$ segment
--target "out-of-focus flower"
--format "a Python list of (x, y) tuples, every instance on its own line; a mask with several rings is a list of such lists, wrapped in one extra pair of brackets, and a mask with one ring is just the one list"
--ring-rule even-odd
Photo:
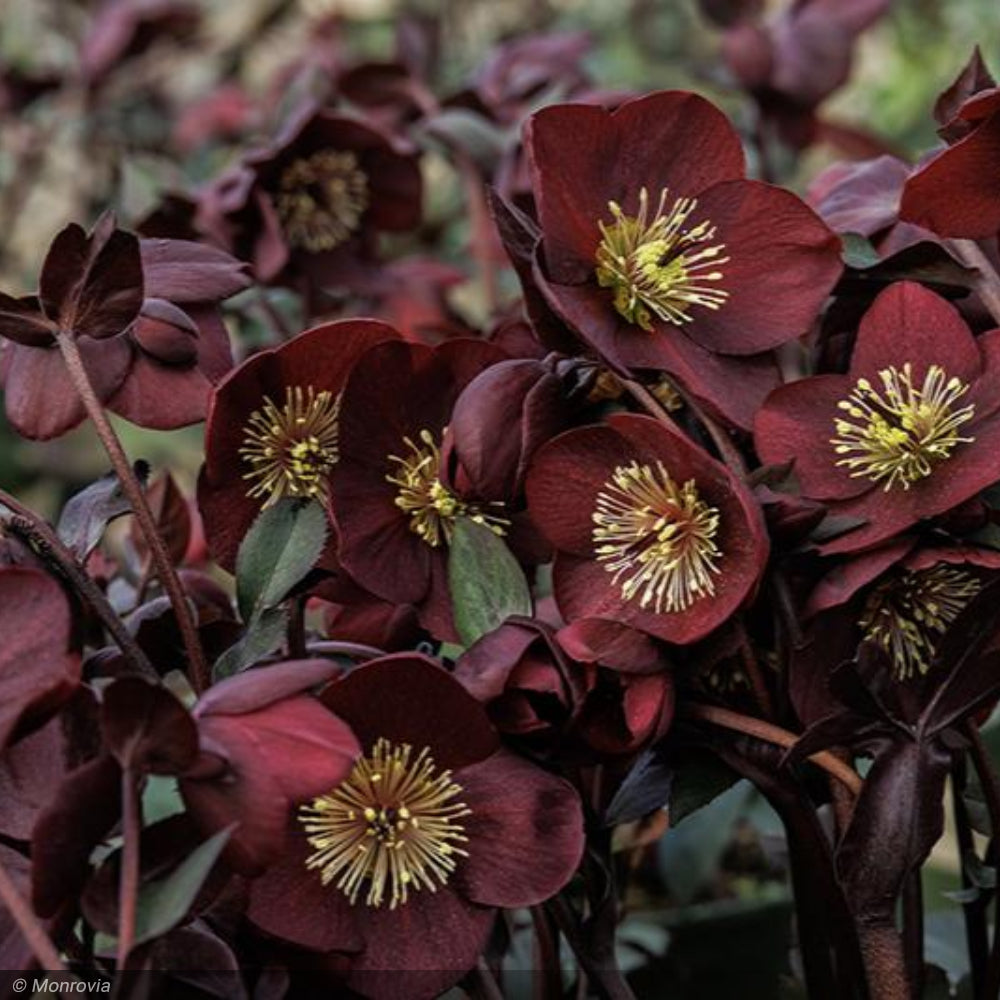
[[(318, 326), (277, 347), (254, 355), (228, 376), (214, 393), (207, 418), (205, 465), (199, 481), (198, 499), (208, 543), (217, 562), (232, 569), (240, 543), (261, 509), (284, 497), (329, 501), (329, 477), (343, 450), (344, 440), (340, 424), (341, 393), (352, 364), (371, 346), (399, 336), (390, 326), (370, 320), (347, 320)], [(333, 542), (321, 564), (335, 569)]]
[(751, 494), (725, 468), (681, 434), (646, 416), (613, 415), (606, 424), (566, 432), (539, 450), (528, 474), (527, 491), (530, 517), (557, 550), (553, 578), (555, 598), (563, 617), (571, 624), (578, 619), (609, 619), (677, 644), (695, 642), (722, 624), (752, 596), (767, 559), (768, 546), (760, 510)]
[(291, 282), (305, 277), (313, 292), (348, 284), (359, 275), (359, 263), (372, 258), (378, 231), (411, 230), (421, 217), (421, 180), (416, 154), (395, 138), (352, 118), (307, 106), (296, 113), (270, 146), (246, 154), (237, 166), (224, 174), (202, 194), (197, 221), (203, 230), (242, 259), (252, 261), (256, 277), (265, 284)]
[(758, 415), (755, 430), (756, 447), (763, 461), (777, 465), (791, 461), (803, 496), (824, 502), (831, 512), (863, 523), (822, 546), (827, 553), (859, 550), (888, 539), (922, 519), (945, 513), (993, 483), (996, 475), (988, 456), (1000, 445), (1000, 397), (998, 393), (1000, 332), (993, 331), (975, 339), (952, 305), (915, 283), (900, 282), (883, 292), (862, 319), (849, 369), (846, 375), (823, 375), (796, 381), (775, 391)]
[(327, 953), (330, 972), (353, 992), (378, 999), (399, 996), (399, 976), (405, 973), (407, 995), (416, 999), (438, 995), (472, 967), (485, 944), (498, 907), (518, 907), (542, 902), (560, 890), (573, 875), (583, 849), (582, 813), (577, 795), (567, 783), (504, 750), (481, 705), (432, 660), (402, 653), (363, 665), (325, 690), (322, 702), (359, 735), (364, 754), (346, 780), (329, 788), (298, 813), (283, 860), (252, 884), (249, 918), (265, 931), (304, 947)]
[(773, 129), (786, 145), (804, 150), (822, 135), (848, 149), (863, 147), (873, 148), (877, 143), (861, 133), (820, 120), (816, 112), (821, 103), (848, 81), (856, 38), (886, 12), (891, 0), (796, 0), (765, 21), (758, 19), (765, 9), (765, 4), (744, 4), (723, 36), (723, 55), (731, 72), (756, 101), (766, 129)]
[(718, 413), (738, 425), (749, 426), (754, 411), (776, 380), (776, 369), (763, 353), (806, 332), (841, 271), (838, 239), (814, 213), (791, 193), (746, 179), (740, 138), (721, 112), (698, 96), (683, 92), (660, 92), (622, 104), (614, 113), (595, 106), (561, 105), (544, 109), (529, 119), (526, 134), (541, 233), (533, 277), (551, 309), (601, 357), (621, 371), (637, 368), (663, 369)]

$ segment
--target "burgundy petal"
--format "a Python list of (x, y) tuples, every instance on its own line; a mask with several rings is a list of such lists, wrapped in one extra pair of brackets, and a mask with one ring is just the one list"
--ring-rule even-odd
[(462, 820), (468, 840), (468, 857), (460, 859), (454, 878), (457, 887), (474, 902), (505, 907), (529, 906), (545, 901), (563, 888), (574, 874), (582, 856), (584, 844), (582, 808), (576, 791), (565, 781), (502, 749), (487, 759), (457, 772), (454, 779), (463, 789), (461, 798), (472, 814)]

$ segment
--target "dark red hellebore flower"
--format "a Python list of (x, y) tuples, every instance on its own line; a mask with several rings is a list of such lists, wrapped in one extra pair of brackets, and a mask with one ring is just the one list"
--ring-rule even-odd
[(361, 666), (320, 695), (325, 704), (357, 733), (365, 752), (349, 777), (300, 811), (285, 859), (252, 884), (249, 916), (262, 930), (314, 950), (333, 953), (331, 963), (351, 990), (373, 998), (399, 997), (400, 974), (404, 972), (408, 997), (435, 997), (473, 966), (486, 943), (497, 908), (538, 904), (560, 890), (574, 873), (583, 849), (582, 813), (576, 793), (568, 784), (504, 750), (481, 705), (450, 675), (431, 660), (413, 654), (398, 654)]

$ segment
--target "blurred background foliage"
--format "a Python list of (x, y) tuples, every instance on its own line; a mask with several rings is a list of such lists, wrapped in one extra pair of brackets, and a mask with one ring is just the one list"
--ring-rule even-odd
[[(717, 101), (747, 134), (753, 127), (755, 107), (729, 76), (720, 54), (720, 31), (707, 21), (695, 0), (189, 0), (136, 0), (136, 7), (168, 9), (181, 22), (103, 77), (98, 88), (73, 84), (98, 6), (64, 0), (0, 0), (0, 258), (0, 288), (17, 295), (31, 291), (50, 237), (68, 221), (90, 222), (109, 204), (128, 226), (143, 218), (168, 191), (194, 189), (228, 164), (248, 136), (267, 134), (300, 90), (311, 86), (308, 70), (327, 72), (365, 60), (391, 59), (403, 15), (434, 19), (441, 32), (431, 83), (440, 96), (461, 90), (499, 41), (556, 30), (585, 30), (594, 41), (585, 63), (596, 85), (613, 90), (694, 89)], [(759, 794), (743, 781), (699, 809), (733, 779), (694, 770), (684, 809), (674, 809), (672, 835), (660, 841), (653, 895), (632, 900), (636, 915), (622, 932), (622, 959), (640, 990), (683, 998), (796, 996), (788, 965), (791, 908), (780, 823)], [(1000, 68), (1000, 11), (996, 0), (895, 0), (889, 14), (860, 38), (850, 81), (823, 105), (823, 116), (873, 132), (901, 156), (914, 160), (937, 142), (930, 110), (936, 95), (954, 78), (977, 43), (994, 72)], [(105, 471), (103, 456), (87, 427), (50, 443), (24, 443), (0, 422), (0, 484), (51, 517), (66, 497)], [(927, 986), (930, 996), (958, 995), (965, 967), (957, 850), (949, 833), (924, 874), (929, 959), (939, 967)], [(201, 428), (163, 434), (118, 424), (130, 454), (171, 470), (190, 493), (201, 461)], [(219, 92), (231, 96), (242, 125), (229, 139), (200, 141), (183, 132), (188, 108)], [(429, 215), (453, 220), (462, 198), (456, 176), (432, 156), (426, 161)], [(779, 163), (779, 178), (798, 191), (837, 154), (821, 144)], [(435, 251), (464, 266), (464, 232), (441, 228)], [(245, 300), (234, 304), (240, 335), (254, 341)], [(23, 106), (11, 98), (21, 87), (41, 87), (42, 96)], [(987, 731), (1000, 758), (1000, 728)]]

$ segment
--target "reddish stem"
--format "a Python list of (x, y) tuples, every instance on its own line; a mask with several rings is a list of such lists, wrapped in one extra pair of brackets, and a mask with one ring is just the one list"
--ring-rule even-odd
[(140, 794), (136, 776), (130, 767), (124, 767), (121, 788), (123, 812), (122, 824), (123, 836), (122, 858), (119, 887), (119, 917), (117, 962), (119, 971), (124, 970), (135, 939), (136, 916), (140, 873), (140, 845), (142, 814)]
[[(717, 706), (691, 703), (677, 709), (685, 717), (700, 720), (790, 749), (798, 742), (799, 737), (793, 733), (773, 724)], [(821, 751), (807, 758), (815, 764), (837, 779), (856, 796), (860, 793), (862, 785), (861, 777), (846, 764), (827, 751)]]
[(190, 667), (193, 686), (199, 694), (210, 685), (210, 673), (199, 640), (191, 609), (158, 529), (144, 492), (125, 453), (124, 449), (94, 390), (75, 341), (69, 333), (61, 332), (58, 337), (58, 343), (69, 374), (113, 466), (145, 538), (160, 581), (172, 605)]
[(0, 900), (18, 927), (42, 968), (49, 972), (63, 972), (68, 971), (57, 950), (40, 922), (21, 895), (3, 864), (0, 862)]

